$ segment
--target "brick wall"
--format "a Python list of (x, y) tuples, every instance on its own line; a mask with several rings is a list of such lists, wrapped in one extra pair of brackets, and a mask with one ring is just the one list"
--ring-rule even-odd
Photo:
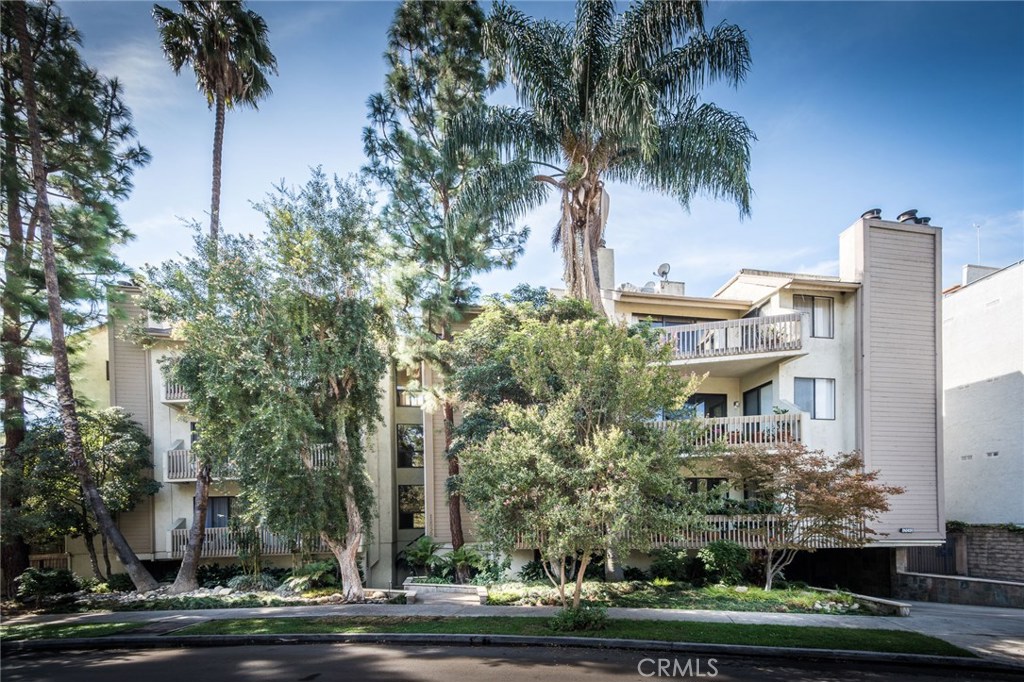
[(1024, 530), (1012, 531), (1004, 527), (994, 526), (968, 526), (965, 531), (967, 542), (968, 575), (972, 577), (1024, 581)]

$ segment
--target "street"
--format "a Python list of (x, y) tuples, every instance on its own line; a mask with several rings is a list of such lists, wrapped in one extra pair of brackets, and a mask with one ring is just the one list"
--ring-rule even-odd
[(328, 645), (290, 645), (120, 651), (69, 652), (4, 656), (1, 675), (5, 681), (102, 682), (139, 679), (148, 682), (172, 682), (210, 680), (329, 682), (336, 680), (379, 680), (389, 682), (450, 682), (454, 680), (490, 680), (516, 682), (527, 680), (638, 680), (667, 677), (744, 681), (826, 682), (852, 680), (884, 681), (969, 680), (1024, 680), (1024, 671), (1020, 674), (975, 673), (918, 666), (776, 659), (753, 659), (586, 649), (486, 647), (455, 647), (336, 644)]

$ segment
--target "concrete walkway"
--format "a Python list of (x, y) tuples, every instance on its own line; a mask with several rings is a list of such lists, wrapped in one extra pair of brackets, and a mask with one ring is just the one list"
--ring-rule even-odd
[[(911, 615), (907, 617), (833, 615), (664, 609), (609, 608), (608, 617), (618, 619), (681, 621), (906, 630), (940, 638), (989, 659), (1024, 665), (1024, 610), (912, 602)], [(555, 607), (484, 606), (464, 600), (434, 598), (423, 603), (407, 605), (366, 604), (252, 608), (212, 609), (185, 611), (137, 611), (34, 615), (5, 619), (4, 624), (58, 623), (147, 622), (146, 628), (131, 634), (165, 634), (199, 622), (222, 619), (349, 616), (539, 617), (551, 616), (559, 610)]]

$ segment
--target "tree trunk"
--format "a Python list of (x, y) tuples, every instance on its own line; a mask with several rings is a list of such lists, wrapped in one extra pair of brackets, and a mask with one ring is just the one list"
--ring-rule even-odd
[(13, 63), (3, 60), (3, 100), (2, 119), (5, 142), (1, 169), (9, 239), (4, 253), (4, 275), (2, 305), (3, 322), (1, 338), (3, 364), (0, 375), (0, 394), (4, 405), (2, 415), (4, 442), (0, 467), (6, 474), (0, 478), (0, 500), (8, 520), (0, 553), (0, 594), (14, 596), (16, 589), (14, 579), (29, 567), (29, 546), (20, 533), (12, 532), (10, 519), (17, 519), (22, 505), (23, 459), (18, 450), (25, 437), (25, 405), (22, 385), (25, 351), (20, 303), (25, 281), (25, 248), (21, 212), (21, 197), (17, 175), (17, 147), (14, 131), (16, 123), (13, 101)]
[(101, 530), (110, 540), (138, 590), (147, 591), (157, 588), (157, 583), (142, 565), (115, 524), (97, 488), (86, 463), (72, 386), (57, 273), (53, 230), (48, 202), (41, 133), (39, 125), (35, 92), (34, 69), (28, 35), (26, 4), (14, 3), (14, 11), (24, 85), (24, 95), (28, 132), (31, 149), (33, 176), (37, 200), (37, 211), (49, 314), (56, 389), (68, 457)]
[(211, 478), (211, 465), (207, 462), (196, 462), (197, 468), (195, 503), (195, 513), (180, 567), (174, 582), (169, 591), (172, 594), (178, 594), (198, 589), (197, 572), (205, 539), (206, 522)]
[(584, 553), (584, 556), (578, 565), (575, 583), (575, 588), (573, 600), (573, 609), (579, 609), (580, 607), (582, 592), (582, 586), (585, 576), (585, 571), (590, 561), (590, 551)]
[[(459, 475), (460, 469), (458, 457), (448, 454), (452, 443), (454, 423), (454, 409), (450, 401), (445, 401), (443, 407), (445, 450), (448, 461), (448, 472), (449, 480), (455, 479)], [(457, 491), (449, 495), (449, 517), (452, 545), (453, 549), (458, 549), (464, 545), (464, 538), (461, 513), (461, 496)]]
[(346, 499), (347, 529), (344, 542), (339, 543), (322, 532), (321, 536), (338, 562), (342, 580), (342, 594), (347, 602), (362, 602), (365, 598), (364, 588), (359, 574), (358, 553), (363, 541), (363, 527), (362, 516), (355, 501), (355, 493), (350, 485), (346, 493)]
[(774, 573), (772, 561), (774, 553), (770, 548), (766, 552), (765, 584), (764, 591), (771, 591)]
[(215, 246), (219, 236), (219, 214), (221, 187), (222, 154), (225, 116), (225, 104), (223, 96), (218, 93), (215, 98), (215, 125), (213, 149), (211, 205), (210, 216), (210, 237)]
[[(94, 539), (94, 533), (90, 530), (83, 530), (83, 540), (86, 547), (90, 562), (90, 566), (95, 578), (104, 583), (108, 578), (103, 576), (102, 572), (100, 571)], [(108, 569), (108, 577), (110, 573)]]
[(101, 534), (101, 540), (102, 554), (104, 561), (105, 570), (108, 577), (113, 573), (108, 550), (108, 543), (106, 537)]

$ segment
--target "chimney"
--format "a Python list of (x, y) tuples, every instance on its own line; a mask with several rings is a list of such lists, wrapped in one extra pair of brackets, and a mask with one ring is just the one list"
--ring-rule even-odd
[(897, 218), (897, 222), (904, 223), (917, 223), (918, 219), (916, 218), (918, 210), (914, 209), (910, 209), (901, 213)]
[(881, 219), (881, 209), (877, 208), (873, 208), (864, 212), (861, 216), (862, 219)]

